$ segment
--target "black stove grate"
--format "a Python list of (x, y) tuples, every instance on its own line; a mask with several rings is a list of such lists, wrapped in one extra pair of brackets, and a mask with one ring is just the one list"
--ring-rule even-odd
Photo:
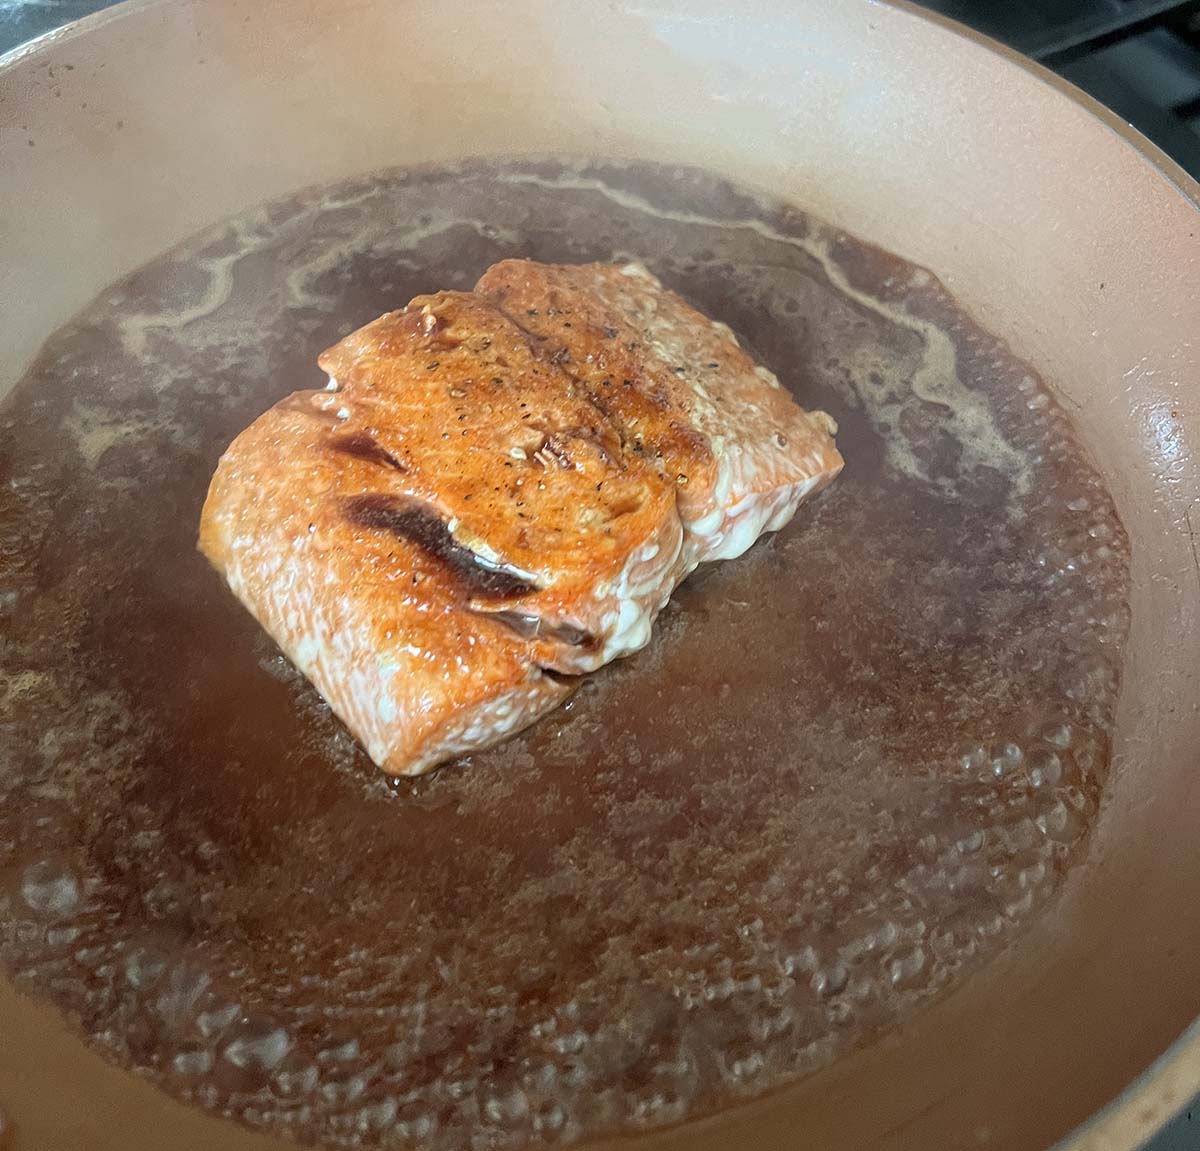
[(1185, 26), (1200, 9), (1200, 0), (1117, 0), (1111, 6), (1112, 10), (1090, 12), (1065, 22), (1060, 26), (1027, 37), (1023, 51), (1032, 57), (1052, 67), (1057, 67), (1088, 54), (1126, 41), (1157, 28), (1177, 29)]
[(925, 5), (986, 33), (1050, 67), (1101, 101), (1164, 149), (1183, 167), (1200, 179), (1200, 0), (924, 0)]

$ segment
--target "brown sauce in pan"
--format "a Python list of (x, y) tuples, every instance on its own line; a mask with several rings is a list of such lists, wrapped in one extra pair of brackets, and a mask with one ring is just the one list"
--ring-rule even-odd
[[(764, 203), (694, 170), (534, 164), (386, 173), (283, 200), (215, 228), (111, 287), (50, 341), (0, 413), (0, 954), (19, 987), (57, 1002), (92, 1044), (183, 1098), (265, 1129), (332, 1144), (412, 1142), (447, 1149), (521, 1146), (675, 1122), (804, 1075), (879, 1035), (1014, 939), (1079, 857), (1104, 782), (1126, 622), (1128, 544), (1111, 502), (1044, 383), (965, 316), (932, 276), (776, 203)], [(568, 706), (504, 746), (417, 782), (387, 783), (193, 549), (200, 504), (220, 451), (264, 408), (294, 388), (324, 385), (314, 358), (345, 332), (422, 291), (468, 287), (489, 263), (513, 255), (561, 262), (639, 257), (708, 314), (728, 322), (804, 403), (833, 413), (847, 467), (837, 484), (742, 559), (699, 571), (676, 594), (647, 650), (591, 677)]]

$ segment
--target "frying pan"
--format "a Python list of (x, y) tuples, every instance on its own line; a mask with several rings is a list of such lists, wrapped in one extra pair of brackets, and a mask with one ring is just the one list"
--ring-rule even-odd
[[(635, 1140), (645, 1148), (1047, 1148), (1108, 1151), (1136, 1147), (1200, 1085), (1200, 795), (1200, 543), (1200, 225), (1200, 187), (1148, 143), (1076, 90), (1007, 51), (900, 3), (757, 0), (614, 0), (608, 3), (397, 0), (136, 0), (43, 39), (0, 65), (0, 392), (13, 384), (46, 335), (112, 280), (209, 223), (293, 189), (393, 165), (493, 154), (574, 153), (694, 163), (774, 193), (936, 272), (972, 314), (1054, 382), (1108, 483), (1133, 542), (1132, 618), (1109, 791), (1087, 855), (1049, 911), (1005, 954), (881, 1041), (789, 1089), (698, 1123)], [(89, 1052), (51, 1012), (0, 984), (0, 1101), (23, 1151), (269, 1148), (271, 1141), (182, 1106)]]

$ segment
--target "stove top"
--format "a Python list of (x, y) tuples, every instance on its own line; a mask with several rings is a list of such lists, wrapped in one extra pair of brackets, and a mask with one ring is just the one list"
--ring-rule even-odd
[(923, 0), (925, 6), (972, 26), (1046, 65), (1095, 97), (1150, 138), (1194, 176), (1200, 179), (1200, 0)]
[[(1147, 136), (1194, 176), (1200, 180), (1200, 0), (924, 0), (925, 6), (976, 29), (1041, 62), (1095, 97)], [(56, 27), (108, 6), (114, 0), (0, 0), (0, 53)], [(1144, 1151), (1200, 1151), (1200, 1095), (1147, 1145)]]

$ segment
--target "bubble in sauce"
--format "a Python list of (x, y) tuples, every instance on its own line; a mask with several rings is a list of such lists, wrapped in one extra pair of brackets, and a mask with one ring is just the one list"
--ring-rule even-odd
[(21, 895), (28, 907), (36, 913), (47, 916), (62, 917), (70, 915), (78, 906), (81, 896), (79, 881), (68, 865), (60, 860), (45, 859), (29, 864), (24, 868), (21, 881)]

